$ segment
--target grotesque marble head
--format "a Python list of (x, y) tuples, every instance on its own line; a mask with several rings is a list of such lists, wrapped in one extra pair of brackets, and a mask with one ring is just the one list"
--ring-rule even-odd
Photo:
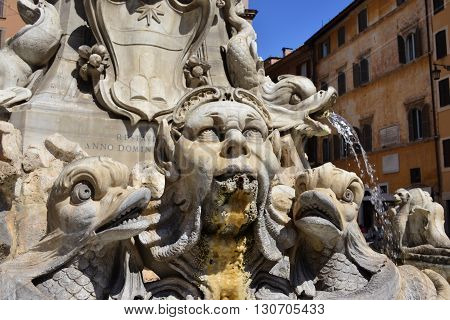
[(166, 173), (166, 189), (162, 201), (162, 214), (156, 220), (155, 231), (150, 233), (149, 242), (155, 245), (152, 250), (156, 258), (162, 259), (179, 255), (197, 242), (201, 234), (219, 234), (223, 236), (237, 236), (248, 230), (250, 226), (258, 225), (255, 231), (261, 245), (268, 247), (275, 244), (266, 238), (270, 238), (269, 231), (256, 231), (263, 229), (269, 229), (276, 233), (280, 231), (279, 227), (266, 228), (267, 223), (276, 223), (264, 213), (269, 196), (272, 180), (280, 167), (278, 159), (279, 147), (279, 135), (277, 131), (272, 131), (270, 117), (262, 102), (249, 92), (238, 89), (227, 90), (211, 87), (204, 87), (189, 93), (177, 107), (173, 115), (173, 124), (170, 129), (166, 122), (161, 125), (156, 148), (156, 157)]

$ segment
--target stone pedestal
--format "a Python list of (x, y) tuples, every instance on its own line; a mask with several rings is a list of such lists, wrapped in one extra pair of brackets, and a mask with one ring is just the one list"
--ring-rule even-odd
[(129, 121), (115, 116), (101, 109), (92, 96), (92, 88), (90, 84), (81, 81), (78, 75), (77, 62), (79, 58), (77, 51), (80, 45), (96, 43), (86, 23), (81, 1), (74, 1), (66, 2), (58, 1), (56, 6), (61, 13), (61, 22), (65, 35), (62, 40), (62, 44), (49, 70), (41, 81), (39, 88), (30, 101), (11, 114), (10, 121), (14, 126), (22, 132), (24, 152), (31, 145), (41, 144), (46, 137), (58, 133), (70, 140), (77, 143), (91, 156), (107, 156), (132, 167), (138, 162), (149, 160), (153, 160), (153, 148), (157, 124), (142, 123), (132, 127)]

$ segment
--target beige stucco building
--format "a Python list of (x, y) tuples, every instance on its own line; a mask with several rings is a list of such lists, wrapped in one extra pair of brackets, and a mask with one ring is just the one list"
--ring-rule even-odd
[[(447, 101), (449, 72), (443, 69), (439, 85), (432, 77), (433, 62), (450, 65), (448, 38), (448, 25), (450, 21), (449, 4), (434, 15), (434, 0), (355, 0), (299, 48), (291, 52), (285, 50), (282, 58), (270, 58), (266, 60), (267, 72), (274, 80), (279, 74), (289, 73), (307, 76), (313, 79), (318, 88), (332, 86), (338, 90), (340, 97), (334, 111), (347, 119), (357, 132), (371, 162), (375, 167), (378, 185), (387, 193), (392, 193), (399, 188), (421, 187), (429, 191), (435, 199), (447, 206), (447, 221), (450, 221), (450, 151), (443, 147), (450, 148), (450, 106), (440, 106), (439, 100)], [(340, 167), (359, 172), (355, 162), (349, 154), (336, 132), (332, 136), (309, 141), (308, 151), (311, 162), (316, 165), (330, 161)], [(448, 54), (436, 61), (436, 33), (444, 29)], [(447, 92), (439, 94), (439, 87), (444, 88), (446, 82)]]
[(433, 46), (433, 52), (430, 56), (434, 64), (438, 64), (443, 66), (432, 67), (440, 71), (440, 76), (434, 83), (434, 91), (435, 95), (437, 126), (439, 134), (438, 152), (439, 156), (439, 167), (442, 179), (442, 200), (450, 212), (450, 95), (449, 91), (450, 83), (450, 38), (449, 34), (450, 24), (450, 2), (442, 0), (435, 0), (430, 2), (429, 10), (432, 29), (430, 40)]
[(2, 47), (7, 38), (8, 38), (15, 34), (24, 24), (17, 10), (16, 0), (0, 0), (0, 48)]

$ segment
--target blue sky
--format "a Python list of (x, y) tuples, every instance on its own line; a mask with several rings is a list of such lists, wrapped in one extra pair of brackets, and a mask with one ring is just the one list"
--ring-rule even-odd
[(250, 0), (250, 8), (255, 9), (259, 11), (254, 23), (254, 27), (258, 35), (258, 51), (260, 56), (264, 59), (270, 56), (281, 56), (281, 51), (282, 47), (296, 48), (303, 44), (307, 39), (333, 18), (343, 9), (353, 1), (350, 0)]

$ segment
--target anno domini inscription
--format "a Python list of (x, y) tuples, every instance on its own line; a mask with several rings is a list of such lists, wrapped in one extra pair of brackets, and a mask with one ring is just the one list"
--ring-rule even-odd
[(86, 151), (92, 150), (103, 151), (110, 151), (132, 153), (140, 153), (153, 152), (154, 137), (150, 136), (141, 137), (139, 134), (129, 137), (125, 134), (116, 134), (114, 140), (109, 142), (101, 141), (93, 141), (85, 143), (84, 147)]

